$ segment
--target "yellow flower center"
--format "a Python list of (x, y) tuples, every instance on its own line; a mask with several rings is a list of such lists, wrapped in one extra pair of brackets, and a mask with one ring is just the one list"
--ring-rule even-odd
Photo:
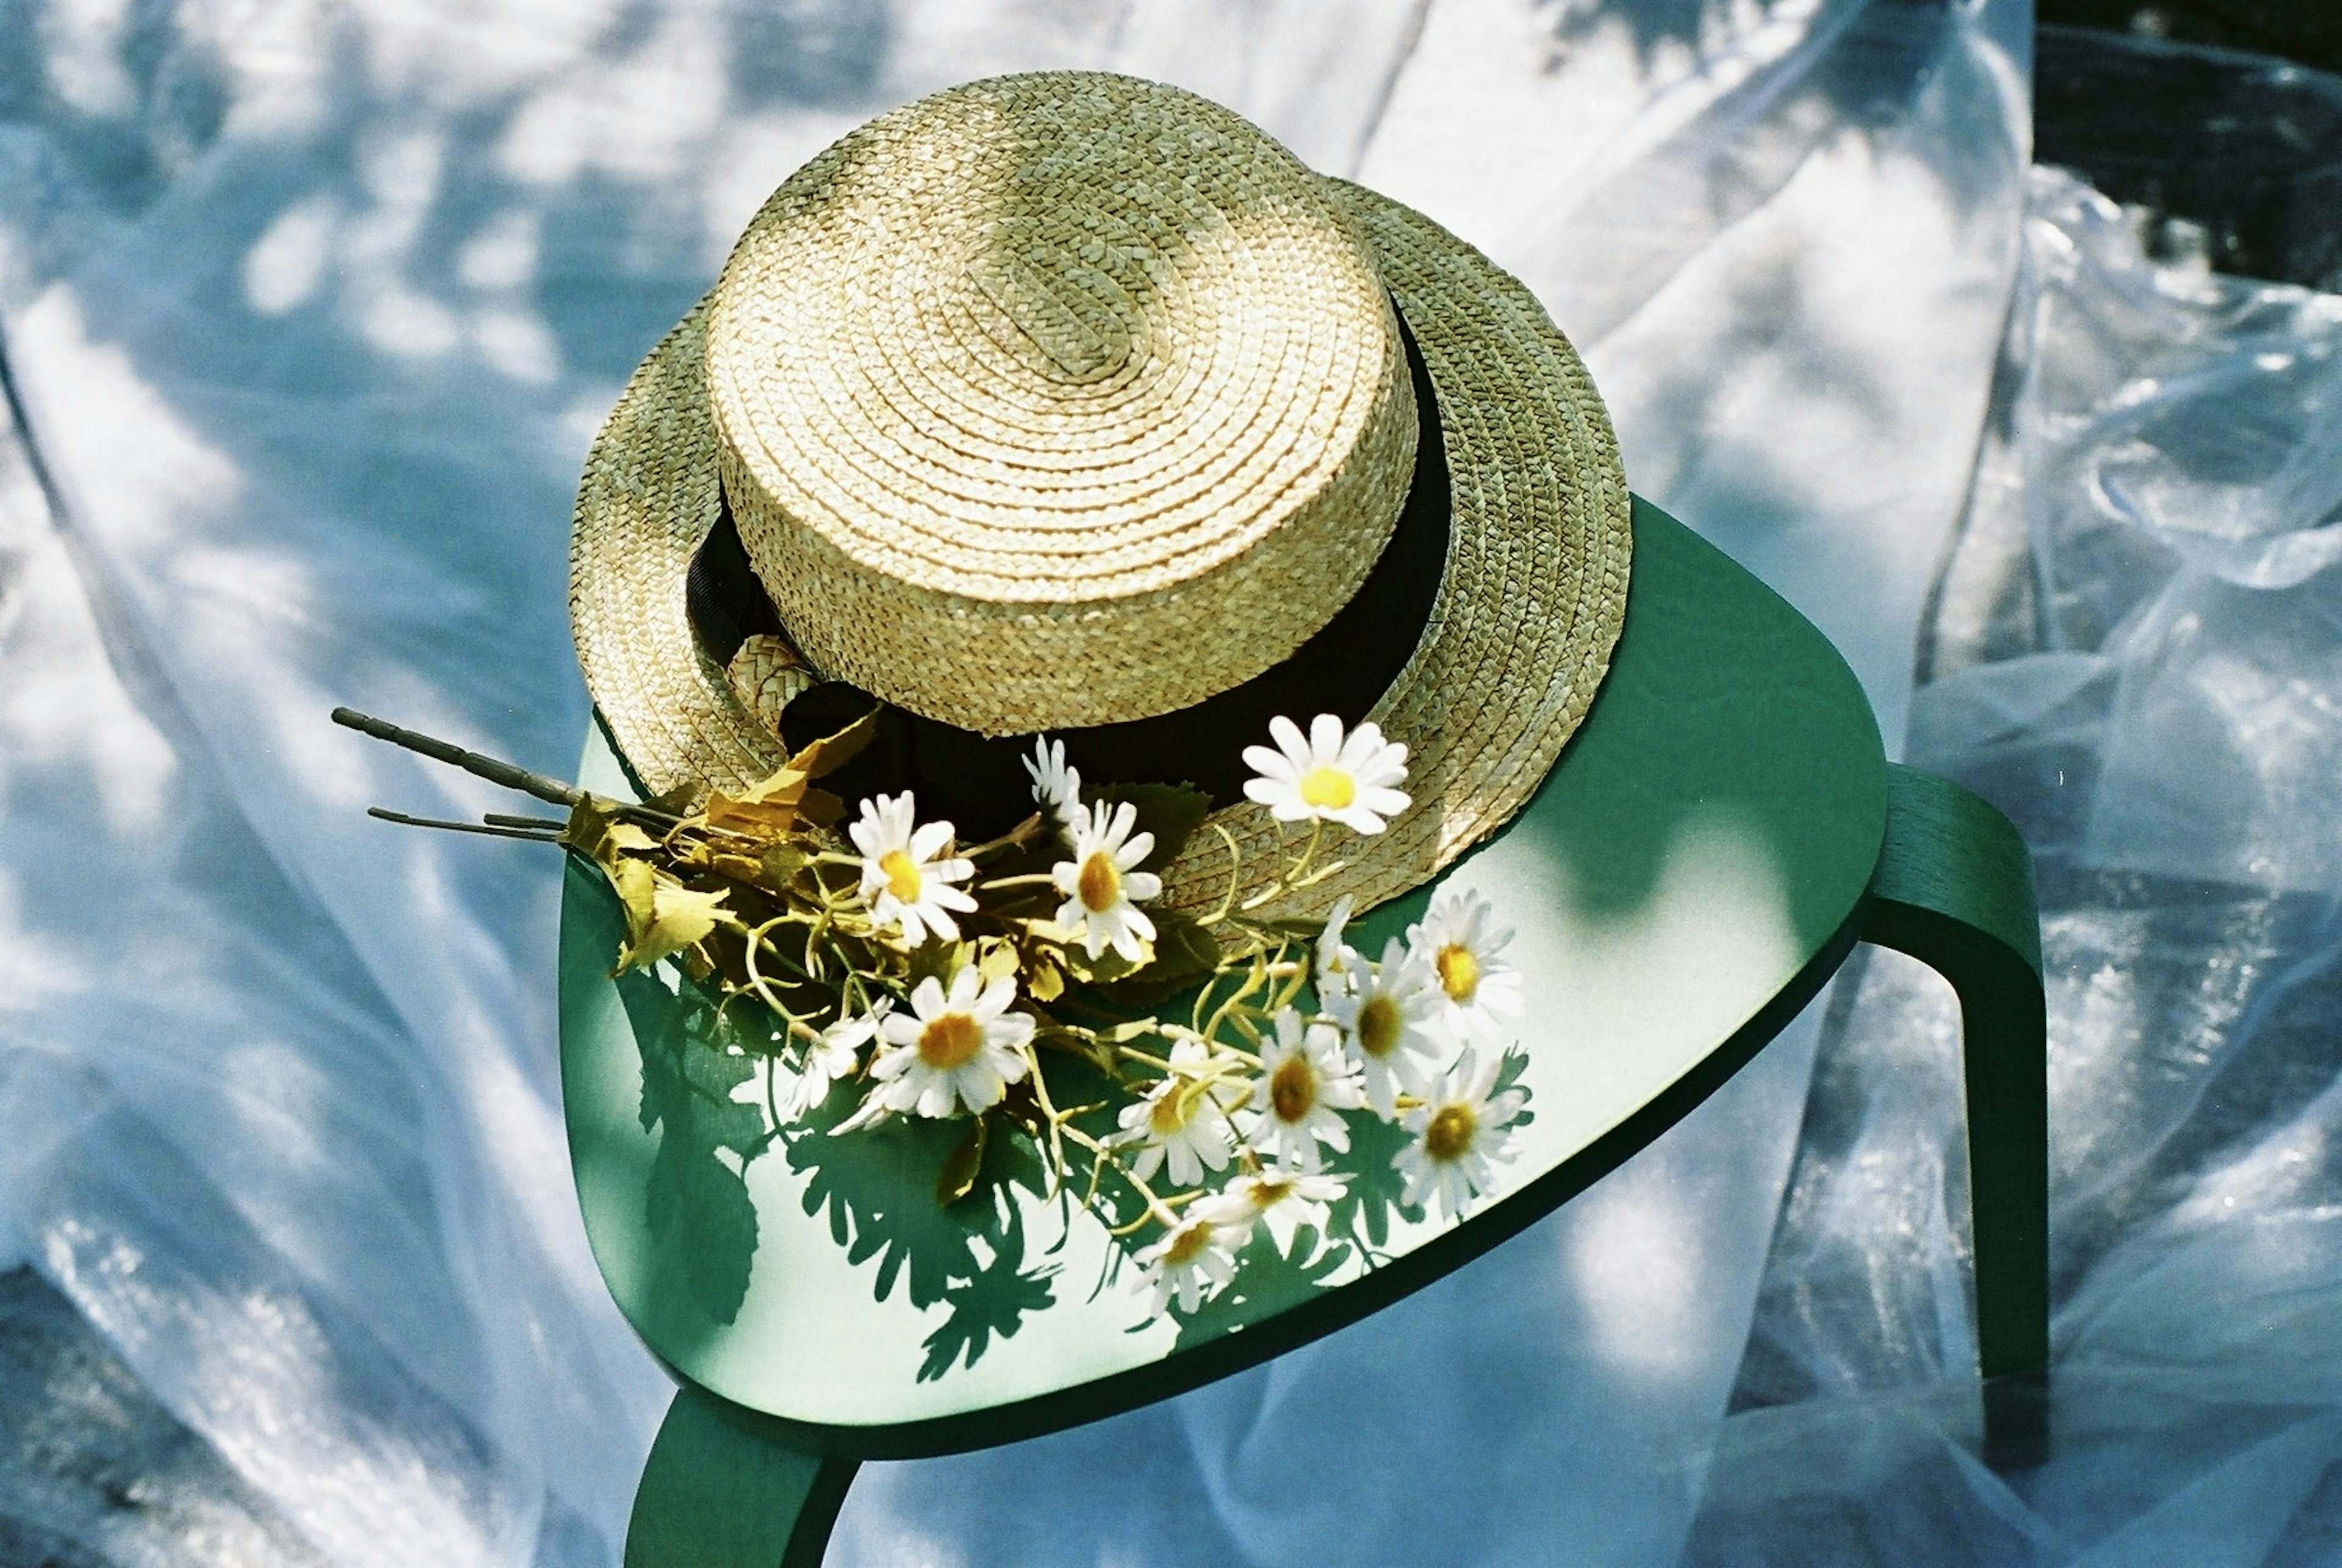
[(1216, 1228), (1210, 1222), (1198, 1220), (1187, 1228), (1173, 1234), (1163, 1258), (1165, 1264), (1186, 1264), (1205, 1251)]
[(1315, 1070), (1306, 1055), (1296, 1054), (1280, 1065), (1272, 1076), (1270, 1084), (1270, 1099), (1274, 1113), (1284, 1123), (1297, 1123), (1304, 1119), (1315, 1105), (1316, 1095), (1316, 1079)]
[(886, 852), (878, 862), (878, 869), (886, 875), (887, 890), (897, 901), (906, 904), (916, 903), (922, 885), (922, 878), (918, 865), (906, 851), (898, 849)]
[(1163, 1093), (1152, 1102), (1149, 1116), (1150, 1125), (1156, 1134), (1166, 1135), (1179, 1131), (1190, 1120), (1194, 1107), (1186, 1093), (1176, 1088)]
[(1404, 1020), (1397, 1004), (1388, 996), (1378, 995), (1370, 999), (1361, 1008), (1356, 1020), (1356, 1030), (1360, 1047), (1372, 1057), (1382, 1058), (1396, 1048), (1403, 1032)]
[(1424, 1136), (1426, 1153), (1433, 1159), (1444, 1162), (1457, 1160), (1471, 1150), (1476, 1133), (1476, 1115), (1468, 1105), (1458, 1104), (1444, 1106), (1429, 1119)]
[(1306, 774), (1299, 782), (1298, 792), (1301, 801), (1309, 806), (1341, 811), (1350, 806), (1356, 796), (1356, 781), (1346, 772), (1330, 766), (1319, 766)]
[(1476, 992), (1479, 978), (1479, 967), (1476, 957), (1468, 947), (1461, 944), (1450, 944), (1441, 948), (1436, 957), (1437, 974), (1447, 996), (1457, 1004), (1468, 1004)]
[(1081, 865), (1076, 884), (1078, 896), (1085, 908), (1094, 914), (1101, 914), (1114, 907), (1122, 899), (1122, 877), (1114, 857), (1103, 849), (1092, 853)]
[(975, 1057), (983, 1044), (983, 1032), (977, 1021), (968, 1014), (951, 1011), (926, 1022), (918, 1038), (916, 1047), (923, 1063), (939, 1071), (956, 1070)]
[(1290, 1182), (1258, 1179), (1253, 1183), (1249, 1194), (1251, 1203), (1256, 1210), (1266, 1211), (1285, 1199), (1294, 1190)]

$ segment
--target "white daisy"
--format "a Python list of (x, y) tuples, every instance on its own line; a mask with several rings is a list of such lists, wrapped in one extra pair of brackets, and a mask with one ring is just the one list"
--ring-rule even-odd
[(870, 1071), (880, 1084), (868, 1102), (885, 1110), (936, 1117), (949, 1115), (957, 1105), (979, 1114), (1003, 1099), (1006, 1084), (1022, 1080), (1029, 1067), (1022, 1049), (1032, 1038), (1036, 1021), (1028, 1014), (1006, 1011), (1016, 996), (1015, 978), (1004, 975), (986, 986), (976, 965), (966, 964), (953, 977), (948, 993), (932, 974), (922, 980), (910, 996), (910, 1014), (892, 1014), (879, 1021), (882, 1047)]
[(1506, 1129), (1520, 1112), (1526, 1096), (1516, 1089), (1491, 1096), (1504, 1060), (1492, 1054), (1486, 1068), (1480, 1067), (1468, 1049), (1421, 1105), (1406, 1113), (1403, 1124), (1415, 1138), (1395, 1156), (1392, 1165), (1407, 1178), (1403, 1202), (1410, 1207), (1424, 1205), (1435, 1193), (1446, 1215), (1460, 1217), (1477, 1195), (1486, 1192), (1493, 1174), (1491, 1166), (1512, 1158)]
[(1316, 947), (1316, 973), (1317, 992), (1321, 1004), (1329, 1004), (1335, 997), (1346, 994), (1353, 988), (1364, 957), (1344, 940), (1344, 931), (1353, 907), (1353, 896), (1346, 894), (1333, 905)]
[(1521, 974), (1501, 954), (1515, 934), (1509, 928), (1494, 925), (1492, 903), (1476, 893), (1449, 886), (1434, 898), (1423, 922), (1409, 928), (1409, 946), (1430, 964), (1438, 979), (1441, 999), (1440, 1014), (1458, 1041), (1496, 1047), (1506, 1043), (1511, 1032), (1506, 1025), (1523, 1014)]
[[(892, 1004), (892, 998), (882, 998), (872, 1012), (857, 1016), (841, 1018), (826, 1026), (807, 1046), (801, 1069), (785, 1077), (786, 1088), (776, 1085), (776, 1104), (783, 1120), (793, 1120), (823, 1104), (835, 1083), (852, 1074), (858, 1065), (860, 1048), (876, 1037), (882, 1021)], [(776, 1063), (773, 1071), (786, 1072)]]
[(1136, 806), (1126, 802), (1115, 808), (1100, 802), (1072, 821), (1068, 828), (1074, 859), (1054, 864), (1054, 884), (1067, 899), (1056, 914), (1056, 924), (1080, 934), (1086, 954), (1096, 960), (1109, 944), (1127, 963), (1140, 962), (1156, 930), (1150, 917), (1136, 906), (1136, 901), (1152, 899), (1162, 893), (1159, 875), (1133, 869), (1155, 849), (1152, 833), (1131, 834), (1136, 816)]
[(1036, 736), (1033, 756), (1024, 759), (1024, 765), (1033, 783), (1034, 800), (1068, 830), (1082, 814), (1080, 796), (1080, 774), (1066, 763), (1064, 742)]
[(1279, 714), (1269, 725), (1276, 748), (1256, 745), (1246, 748), (1243, 759), (1259, 774), (1244, 786), (1247, 797), (1268, 806), (1279, 821), (1331, 820), (1366, 835), (1381, 833), (1387, 818), (1407, 809), (1410, 798), (1395, 787), (1406, 778), (1406, 746), (1386, 741), (1371, 721), (1346, 734), (1337, 715), (1319, 714), (1306, 739), (1293, 720)]
[(1343, 1175), (1294, 1171), (1273, 1165), (1234, 1178), (1225, 1191), (1197, 1203), (1193, 1211), (1237, 1236), (1246, 1233), (1254, 1223), (1266, 1223), (1281, 1254), (1290, 1252), (1296, 1232), (1306, 1223), (1324, 1236), (1328, 1225), (1327, 1204), (1339, 1198), (1348, 1179)]
[(972, 863), (963, 858), (939, 858), (950, 846), (955, 830), (948, 821), (915, 825), (913, 794), (907, 790), (896, 796), (880, 795), (863, 801), (861, 819), (848, 826), (849, 836), (863, 858), (859, 894), (868, 902), (874, 923), (882, 929), (898, 925), (905, 943), (915, 948), (931, 934), (953, 940), (959, 934), (952, 912), (975, 910), (975, 898), (951, 884), (966, 881), (975, 872)]
[(1289, 1006), (1276, 1014), (1274, 1036), (1261, 1044), (1262, 1074), (1248, 1106), (1239, 1113), (1247, 1143), (1284, 1166), (1314, 1172), (1320, 1167), (1320, 1144), (1342, 1153), (1348, 1150), (1347, 1130), (1338, 1112), (1358, 1108), (1365, 1103), (1356, 1066), (1343, 1051), (1340, 1034), (1326, 1024), (1304, 1024), (1300, 1014)]
[(1435, 971), (1416, 954), (1394, 938), (1386, 944), (1381, 963), (1356, 968), (1351, 989), (1325, 1002), (1326, 1009), (1340, 1025), (1358, 1060), (1367, 1103), (1386, 1121), (1394, 1115), (1398, 1093), (1417, 1093), (1436, 1072), (1445, 1049), (1430, 1029), (1442, 1004)]
[(1136, 1260), (1145, 1273), (1141, 1277), (1154, 1290), (1156, 1311), (1166, 1312), (1176, 1298), (1182, 1312), (1194, 1313), (1201, 1301), (1225, 1284), (1236, 1272), (1232, 1243), (1241, 1237), (1194, 1213), (1176, 1223), (1162, 1240), (1137, 1253)]
[(1216, 1172), (1226, 1168), (1232, 1154), (1233, 1133), (1226, 1115), (1200, 1080), (1209, 1054), (1201, 1041), (1182, 1038), (1168, 1057), (1173, 1071), (1141, 1102), (1124, 1107), (1119, 1115), (1118, 1144), (1141, 1146), (1131, 1166), (1139, 1180), (1148, 1180), (1167, 1159), (1171, 1182), (1181, 1188), (1200, 1185), (1206, 1169)]

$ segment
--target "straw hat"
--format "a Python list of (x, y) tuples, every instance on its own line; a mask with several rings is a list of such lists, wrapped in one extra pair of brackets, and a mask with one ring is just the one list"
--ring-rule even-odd
[[(955, 734), (1066, 734), (1092, 780), (1136, 779), (1115, 757), (1146, 758), (1154, 777), (1197, 779), (1266, 735), (1238, 713), (1340, 711), (1318, 689), (1368, 680), (1347, 702), (1407, 748), (1411, 809), (1301, 898), (1316, 913), (1347, 893), (1366, 905), (1418, 885), (1511, 817), (1538, 786), (1592, 700), (1620, 629), (1629, 562), (1628, 497), (1607, 417), (1574, 350), (1521, 285), (1423, 215), (1357, 186), (1315, 175), (1241, 117), (1175, 87), (1110, 75), (1054, 73), (981, 80), (903, 107), (855, 130), (786, 180), (750, 224), (715, 287), (639, 367), (592, 449), (578, 496), (572, 554), (572, 617), (586, 682), (620, 753), (646, 788), (748, 786), (781, 764), (780, 712), (816, 681), (845, 681)], [(746, 556), (766, 630), (713, 638), (694, 579), (722, 549)], [(1226, 843), (1207, 831), (1163, 873), (1174, 906), (1216, 904), (1228, 886)], [(1266, 808), (1214, 788), (1251, 885), (1273, 878), (1276, 832)]]

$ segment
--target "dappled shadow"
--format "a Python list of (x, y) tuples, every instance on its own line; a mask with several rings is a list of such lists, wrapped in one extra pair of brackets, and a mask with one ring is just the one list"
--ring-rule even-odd
[(873, 1297), (885, 1302), (900, 1287), (915, 1307), (946, 1306), (946, 1319), (926, 1338), (919, 1381), (938, 1379), (956, 1364), (973, 1367), (996, 1340), (1016, 1334), (1026, 1315), (1052, 1305), (1056, 1263), (1027, 1262), (1027, 1206), (1046, 1191), (1046, 1172), (1029, 1142), (1007, 1134), (986, 1138), (974, 1187), (966, 1196), (948, 1204), (938, 1200), (937, 1179), (973, 1124), (965, 1120), (895, 1120), (836, 1137), (831, 1130), (853, 1110), (853, 1098), (841, 1092), (783, 1136), (788, 1164), (807, 1177), (802, 1203), (806, 1215), (826, 1220), (829, 1237), (856, 1265), (872, 1265)]
[[(1430, 1216), (1425, 1206), (1406, 1203), (1406, 1178), (1394, 1160), (1415, 1138), (1404, 1126), (1361, 1111), (1345, 1114), (1349, 1144), (1347, 1153), (1326, 1155), (1326, 1171), (1345, 1180), (1341, 1195), (1324, 1205), (1324, 1226), (1304, 1223), (1288, 1228), (1256, 1223), (1236, 1254), (1236, 1271), (1228, 1283), (1191, 1313), (1175, 1312), (1181, 1350), (1200, 1345), (1307, 1301), (1346, 1279), (1371, 1270), (1387, 1260), (1395, 1219), (1418, 1223)], [(1512, 1118), (1507, 1131), (1516, 1134), (1535, 1123), (1534, 1096), (1521, 1081), (1528, 1060), (1516, 1052), (1507, 1055), (1491, 1094), (1518, 1090), (1527, 1105)], [(1504, 1195), (1516, 1183), (1516, 1174), (1502, 1166), (1482, 1205)]]
[(698, 1310), (715, 1322), (732, 1323), (746, 1295), (758, 1236), (756, 1214), (740, 1168), (768, 1142), (764, 1119), (755, 1105), (739, 1102), (732, 1093), (756, 1074), (756, 1059), (730, 1048), (737, 1033), (716, 1004), (693, 984), (671, 992), (655, 975), (636, 970), (618, 979), (617, 987), (640, 1054), (643, 1084), (640, 1119), (645, 1133), (657, 1129), (661, 1138), (645, 1185), (646, 1219), (659, 1276), (678, 1283)]
[[(1913, 115), (1917, 91), (1963, 8), (1957, 0), (1846, 0), (1818, 8), (1788, 0), (1766, 0), (1757, 9), (1763, 21), (1818, 11), (1810, 29), (1816, 58), (1796, 79), (1793, 97), (1817, 101), (1834, 123), (1877, 127)], [(1716, 56), (1755, 30), (1742, 7), (1719, 5), (1715, 0), (1652, 0), (1632, 6), (1586, 5), (1583, 0), (1536, 0), (1536, 8), (1547, 17), (1547, 72), (1558, 71), (1570, 55), (1602, 33), (1624, 34), (1646, 73), (1661, 77), (1712, 65)], [(1738, 109), (1743, 120), (1756, 96)], [(1779, 93), (1777, 82), (1764, 92)]]
[[(2007, 223), (2011, 177), (2020, 161), (2001, 55), (2024, 49), (2023, 36), (1992, 37), (1993, 12), (1947, 0), (1841, 0), (1804, 19), (1802, 6), (1770, 5), (1758, 16), (1696, 0), (1636, 6), (1552, 6), (1548, 70), (1558, 71), (1573, 52), (1626, 39), (1652, 98), (1682, 102), (1665, 137), (1573, 196), (1561, 214), (1571, 235), (1602, 235), (1603, 265), (1588, 266), (1568, 254), (1529, 277), (1556, 317), (1580, 345), (1596, 345), (1646, 305), (1698, 254), (1780, 194), (1819, 155), (1844, 148), (1878, 164), (1899, 158), (1920, 165), (1960, 229)], [(1947, 124), (1947, 104), (1971, 117), (1968, 125)]]

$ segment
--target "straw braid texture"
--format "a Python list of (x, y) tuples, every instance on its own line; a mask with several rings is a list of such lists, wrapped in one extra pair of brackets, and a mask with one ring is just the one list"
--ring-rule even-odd
[(1352, 597), (1386, 545), (1406, 491), (1419, 422), (1384, 288), (1326, 184), (1231, 112), (1177, 89), (1124, 76), (1053, 73), (989, 79), (944, 92), (864, 125), (789, 177), (754, 220), (729, 259), (709, 307), (708, 375), (726, 486), (747, 554), (808, 663), (911, 711), (988, 734), (1089, 725), (1168, 713), (1243, 683), (1287, 657)]
[[(1577, 356), (1527, 290), (1468, 245), (1418, 214), (1362, 188), (1326, 179), (1415, 335), (1436, 391), (1452, 488), (1448, 557), (1432, 614), (1411, 660), (1369, 715), (1408, 750), (1410, 809), (1376, 837), (1347, 840), (1347, 864), (1275, 913), (1317, 916), (1346, 893), (1366, 908), (1420, 885), (1509, 819), (1541, 784), (1595, 696), (1622, 623), (1631, 554), (1627, 493), (1608, 418)], [(692, 783), (737, 790), (759, 781), (782, 761), (776, 738), (743, 706), (725, 672), (696, 649), (683, 605), (689, 562), (717, 517), (716, 442), (705, 387), (702, 305), (644, 362), (598, 438), (582, 483), (573, 538), (572, 617), (587, 685), (629, 765), (653, 793)], [(1215, 906), (1228, 890), (1229, 858), (1217, 833), (1206, 830), (1164, 872), (1166, 903), (1192, 911)], [(1244, 852), (1239, 899), (1267, 886), (1276, 873), (1279, 833), (1265, 808), (1246, 802), (1213, 815)], [(1208, 641), (1216, 628), (1199, 619), (1187, 634)], [(1230, 734), (1230, 748), (1265, 739)]]
[[(1360, 186), (1327, 179), (1352, 215), (1419, 345), (1437, 397), (1450, 471), (1451, 518), (1447, 566), (1417, 650), (1368, 716), (1408, 749), (1406, 789), (1414, 804), (1376, 837), (1354, 840), (1343, 868), (1280, 904), (1274, 914), (1318, 917), (1346, 894), (1364, 910), (1421, 885), (1510, 819), (1539, 787), (1591, 704), (1622, 625), (1631, 556), (1630, 499), (1609, 419), (1578, 356), (1528, 290), (1466, 244), (1416, 212)], [(1166, 903), (1192, 911), (1213, 907), (1229, 889), (1229, 857), (1215, 834), (1202, 833), (1164, 874)], [(1273, 883), (1283, 841), (1266, 808), (1249, 802), (1213, 814), (1243, 852), (1240, 900)]]
[(739, 791), (770, 775), (784, 761), (777, 738), (745, 710), (724, 669), (699, 648), (685, 596), (690, 562), (720, 515), (722, 501), (715, 432), (707, 413), (703, 365), (706, 301), (693, 308), (636, 369), (589, 453), (574, 517), (569, 584), (573, 633), (584, 677), (621, 754), (654, 794), (687, 782)]

